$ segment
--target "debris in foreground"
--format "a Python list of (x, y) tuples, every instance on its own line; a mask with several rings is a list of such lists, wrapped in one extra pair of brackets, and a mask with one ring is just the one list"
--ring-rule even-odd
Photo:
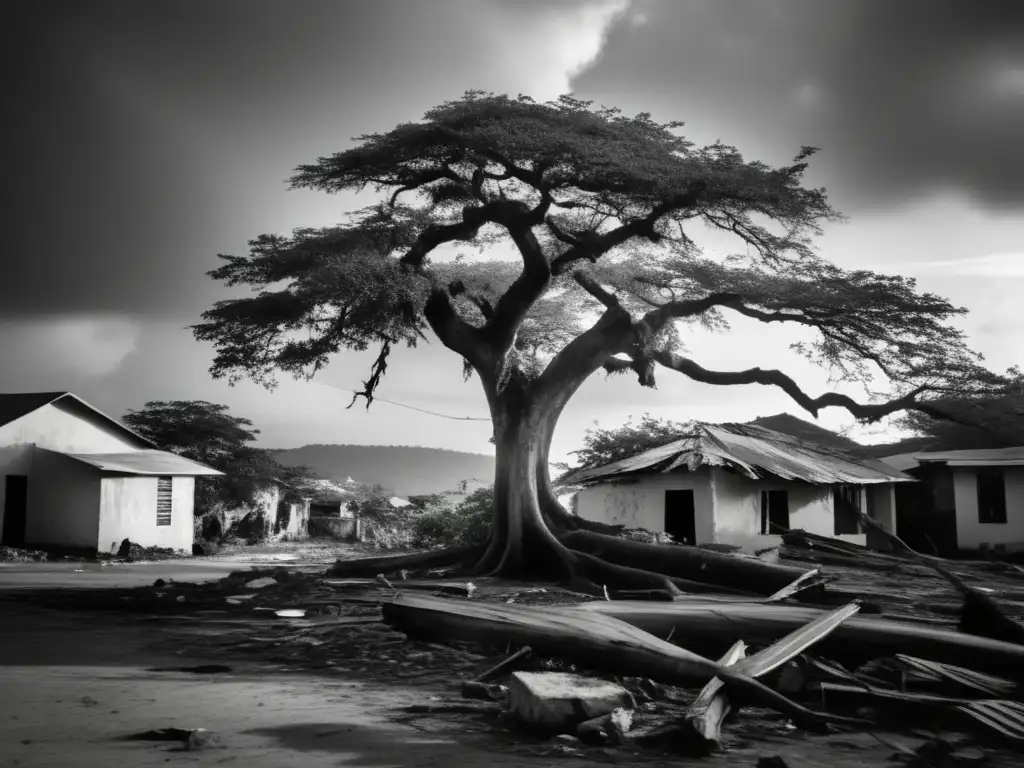
[(513, 672), (508, 687), (508, 710), (521, 722), (538, 732), (548, 735), (563, 733), (573, 733), (580, 724), (611, 713), (617, 709), (634, 710), (636, 705), (632, 695), (618, 684), (572, 674), (552, 672)]
[(385, 622), (412, 637), (449, 641), (454, 640), (497, 646), (527, 644), (539, 653), (574, 661), (613, 674), (647, 677), (660, 682), (680, 684), (704, 683), (718, 676), (744, 696), (746, 702), (779, 711), (803, 726), (819, 728), (826, 721), (842, 722), (850, 720), (813, 712), (750, 677), (679, 647), (610, 616), (577, 610), (485, 604), (477, 602), (457, 601), (414, 595), (402, 595), (381, 604)]

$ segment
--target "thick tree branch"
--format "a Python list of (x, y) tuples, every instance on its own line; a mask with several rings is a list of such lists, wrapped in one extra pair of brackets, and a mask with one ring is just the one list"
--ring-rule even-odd
[(606, 310), (594, 325), (563, 348), (550, 362), (531, 388), (531, 394), (550, 408), (556, 416), (583, 382), (609, 360), (614, 353), (625, 351), (633, 340), (632, 320), (628, 312), (620, 307), (617, 302)]
[(916, 398), (929, 388), (921, 386), (901, 397), (881, 404), (862, 404), (843, 394), (829, 392), (813, 399), (803, 391), (793, 379), (778, 370), (754, 368), (741, 371), (722, 372), (705, 369), (694, 361), (666, 351), (654, 351), (651, 356), (661, 365), (684, 374), (695, 381), (716, 385), (730, 385), (757, 384), (775, 386), (786, 392), (797, 404), (816, 417), (821, 409), (827, 407), (843, 407), (857, 419), (875, 421), (900, 410), (914, 409), (929, 412), (935, 410), (926, 404), (918, 402)]
[(381, 181), (380, 183), (391, 185), (397, 183), (403, 184), (392, 195), (389, 202), (390, 207), (394, 208), (399, 195), (405, 192), (413, 191), (427, 184), (446, 179), (469, 191), (466, 181), (455, 172), (449, 165), (445, 163), (444, 167), (418, 172), (402, 182), (393, 182)]
[(573, 275), (574, 280), (588, 293), (604, 305), (609, 309), (618, 309), (620, 306), (618, 299), (612, 294), (607, 291), (597, 282), (590, 277), (583, 271), (576, 271)]
[(459, 317), (452, 304), (448, 290), (441, 288), (434, 288), (425, 304), (424, 315), (431, 328), (444, 346), (459, 354), (478, 370), (486, 364), (486, 350), (478, 330)]
[(490, 222), (513, 228), (523, 218), (535, 215), (534, 210), (528, 209), (522, 202), (511, 200), (497, 200), (478, 206), (466, 206), (462, 212), (462, 221), (455, 224), (430, 226), (424, 229), (412, 246), (401, 258), (401, 263), (417, 269), (422, 267), (429, 253), (441, 245), (450, 242), (471, 240), (476, 237), (482, 227)]
[(672, 301), (646, 313), (640, 324), (648, 334), (653, 335), (657, 333), (670, 321), (700, 315), (717, 306), (733, 306), (742, 299), (739, 295), (732, 293), (713, 293), (700, 299)]
[(594, 263), (598, 258), (614, 248), (637, 236), (644, 237), (653, 242), (661, 239), (655, 229), (657, 222), (664, 216), (674, 211), (692, 207), (700, 200), (706, 188), (705, 182), (694, 182), (686, 193), (655, 206), (647, 216), (633, 220), (603, 234), (590, 233), (586, 238), (579, 238), (579, 243), (572, 246), (552, 262), (551, 269), (554, 275), (562, 274), (575, 262), (584, 259)]

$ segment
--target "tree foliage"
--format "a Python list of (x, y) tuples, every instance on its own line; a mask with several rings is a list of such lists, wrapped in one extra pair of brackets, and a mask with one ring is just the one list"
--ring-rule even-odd
[(692, 433), (693, 422), (681, 422), (656, 418), (646, 412), (636, 423), (631, 415), (624, 424), (614, 428), (601, 428), (596, 425), (585, 432), (582, 448), (569, 453), (577, 458), (574, 470), (598, 467), (612, 462), (631, 457), (643, 452), (672, 442)]
[(201, 401), (153, 401), (145, 403), (144, 409), (129, 411), (122, 418), (124, 423), (163, 449), (204, 464), (225, 473), (222, 477), (196, 477), (196, 515), (203, 514), (219, 502), (230, 509), (253, 504), (258, 493), (274, 484), (282, 484), (285, 498), (300, 494), (311, 476), (310, 470), (302, 467), (288, 467), (277, 462), (271, 451), (250, 445), (260, 433), (249, 419), (229, 415), (227, 406)]
[(910, 411), (897, 420), (898, 426), (930, 439), (933, 450), (961, 450), (1014, 447), (1024, 446), (1024, 378), (1019, 377), (1006, 394), (998, 396), (961, 399), (946, 399), (935, 403), (935, 408), (948, 416), (941, 419), (923, 413)]
[[(835, 267), (814, 253), (811, 242), (823, 223), (839, 219), (822, 190), (802, 187), (802, 177), (814, 148), (804, 147), (791, 164), (778, 168), (744, 160), (736, 149), (717, 143), (700, 149), (678, 134), (681, 123), (656, 123), (647, 113), (633, 117), (566, 96), (546, 104), (471, 91), (428, 112), (423, 121), (403, 124), (386, 133), (360, 136), (355, 147), (299, 168), (292, 185), (330, 192), (371, 188), (388, 200), (357, 212), (341, 226), (258, 237), (244, 256), (227, 256), (212, 276), (226, 284), (253, 286), (257, 295), (219, 302), (194, 329), (197, 337), (217, 344), (214, 376), (251, 377), (272, 386), (275, 371), (311, 376), (341, 349), (383, 348), (365, 392), (371, 397), (394, 344), (416, 345), (429, 327), (467, 360), (467, 371), (539, 377), (551, 358), (584, 332), (588, 311), (623, 308), (634, 317), (631, 337), (608, 347), (607, 369), (635, 371), (643, 385), (653, 385), (656, 365), (711, 384), (757, 383), (781, 387), (812, 414), (829, 405), (848, 407), (859, 418), (874, 418), (951, 392), (997, 390), (1002, 380), (986, 371), (949, 320), (964, 312), (938, 296), (917, 293), (913, 279)], [(811, 398), (780, 370), (710, 371), (679, 353), (678, 321), (690, 321), (725, 330), (729, 314), (814, 329), (818, 338), (797, 350), (849, 378), (870, 381), (883, 374), (895, 404), (860, 405), (837, 393)], [(488, 247), (509, 239), (523, 255), (523, 263), (434, 259), (444, 246)], [(737, 235), (747, 252), (720, 261), (706, 257), (688, 233), (699, 225)]]

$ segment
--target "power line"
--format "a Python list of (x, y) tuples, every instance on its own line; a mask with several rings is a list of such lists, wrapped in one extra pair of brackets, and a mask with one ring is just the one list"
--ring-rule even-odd
[[(448, 415), (417, 407), (392, 401), (377, 396), (373, 396), (373, 401), (379, 401), (408, 409), (435, 416), (452, 420), (475, 421), (485, 421), (490, 422), (491, 418), (479, 417), (457, 416)], [(325, 386), (355, 394), (361, 394), (354, 390), (329, 384), (323, 384), (319, 382), (314, 382)]]

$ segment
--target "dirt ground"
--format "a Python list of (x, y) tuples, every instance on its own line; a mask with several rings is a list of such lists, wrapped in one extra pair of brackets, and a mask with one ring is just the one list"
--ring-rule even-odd
[[(235, 570), (281, 566), (306, 572), (309, 586), (326, 562), (363, 553), (345, 545), (283, 543), (260, 548), (247, 547), (215, 557), (152, 563), (128, 563), (90, 568), (69, 564), (33, 563), (0, 568), (0, 764), (33, 768), (237, 764), (247, 768), (341, 766), (493, 766), (595, 765), (757, 766), (762, 758), (781, 757), (789, 768), (893, 766), (893, 749), (866, 733), (805, 734), (773, 713), (748, 710), (727, 729), (721, 752), (702, 758), (685, 758), (653, 748), (585, 746), (569, 739), (542, 739), (523, 733), (503, 719), (500, 704), (461, 699), (457, 684), (492, 666), (502, 655), (409, 641), (383, 624), (364, 621), (377, 611), (372, 601), (344, 603), (318, 586), (304, 592), (281, 585), (260, 590), (254, 599), (228, 604), (224, 595), (253, 590), (223, 589), (215, 581)], [(185, 750), (179, 742), (132, 740), (132, 734), (171, 728), (206, 728), (216, 738), (202, 750)], [(641, 704), (635, 716), (639, 726), (679, 715), (683, 710), (660, 702)], [(481, 599), (504, 599), (526, 585), (481, 583)], [(982, 755), (993, 768), (1020, 765), (1018, 755), (986, 749)], [(308, 611), (302, 619), (277, 619), (273, 609), (301, 605)], [(923, 738), (879, 732), (884, 738), (913, 749)], [(517, 598), (517, 602), (546, 602), (565, 598), (552, 591)], [(168, 586), (125, 591), (160, 578)], [(50, 588), (22, 589), (35, 578)], [(206, 672), (182, 671), (207, 664)]]

